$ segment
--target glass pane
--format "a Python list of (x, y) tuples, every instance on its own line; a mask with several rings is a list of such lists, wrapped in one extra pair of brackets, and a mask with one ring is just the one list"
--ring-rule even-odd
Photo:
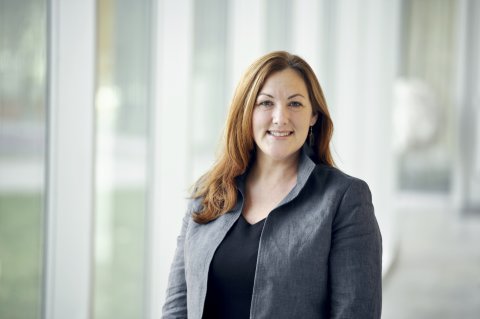
[(47, 2), (40, 0), (16, 1), (0, 0), (0, 318), (40, 318), (41, 314), (43, 248), (43, 226), (45, 189), (44, 176), (45, 172), (46, 102), (46, 24)]
[(144, 311), (146, 235), (147, 157), (148, 120), (150, 52), (150, 0), (98, 0), (97, 33), (97, 51), (98, 63), (97, 67), (96, 112), (96, 181), (95, 244), (94, 319), (124, 318), (142, 318)]
[(399, 183), (399, 189), (423, 191), (448, 192), (450, 188), (450, 182), (453, 148), (452, 140), (453, 132), (452, 112), (453, 106), (454, 86), (455, 40), (455, 22), (456, 1), (452, 0), (442, 1), (407, 0), (405, 4), (404, 24), (402, 78), (396, 83), (396, 94), (397, 102), (395, 108), (396, 135), (398, 151), (398, 164), (397, 171)]

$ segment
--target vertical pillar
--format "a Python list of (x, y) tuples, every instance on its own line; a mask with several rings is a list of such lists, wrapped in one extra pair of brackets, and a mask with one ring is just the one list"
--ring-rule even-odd
[(332, 50), (335, 56), (330, 90), (327, 94), (335, 127), (333, 151), (337, 165), (347, 173), (364, 179), (370, 185), (377, 217), (382, 231), (384, 244), (384, 269), (388, 268), (394, 256), (395, 244), (394, 211), (392, 206), (394, 182), (393, 152), (391, 144), (391, 117), (393, 85), (398, 65), (398, 50), (400, 35), (400, 0), (394, 1), (369, 0), (361, 3), (343, 0), (335, 2), (335, 6), (331, 9), (334, 16), (332, 25), (336, 38), (328, 50)]
[(230, 82), (229, 91), (233, 92), (238, 81), (243, 73), (252, 62), (265, 52), (264, 42), (265, 40), (265, 27), (264, 23), (265, 7), (265, 0), (231, 0), (231, 4), (229, 7), (229, 35), (227, 38), (231, 40), (228, 44), (227, 56), (230, 56), (229, 64), (231, 67), (229, 74)]
[(193, 1), (158, 0), (155, 7), (154, 46), (154, 56), (152, 101), (153, 109), (150, 123), (151, 149), (150, 153), (151, 163), (150, 190), (148, 226), (149, 235), (148, 240), (147, 299), (147, 318), (160, 318), (167, 285), (168, 275), (176, 246), (176, 238), (179, 233), (182, 219), (186, 211), (186, 201), (189, 178), (189, 139), (192, 119), (189, 111), (191, 103), (190, 96), (190, 84), (192, 64)]
[(46, 225), (46, 249), (44, 275), (44, 296), (43, 319), (86, 319), (90, 317), (91, 294), (93, 189), (94, 113), (95, 29), (95, 1), (51, 0), (49, 11), (49, 57), (48, 76), (49, 86), (48, 109), (48, 143)]
[(458, 2), (457, 24), (458, 28), (457, 37), (457, 62), (455, 112), (455, 134), (453, 176), (452, 198), (454, 205), (459, 211), (468, 212), (480, 212), (480, 165), (480, 129), (478, 128), (480, 121), (480, 64), (477, 58), (480, 53), (480, 42), (476, 31), (480, 28), (480, 2), (471, 0), (463, 0)]
[(292, 1), (293, 15), (292, 22), (292, 39), (293, 53), (300, 55), (310, 64), (319, 80), (327, 100), (329, 106), (333, 105), (331, 99), (334, 86), (334, 68), (337, 58), (335, 50), (335, 46), (337, 38), (337, 34), (334, 28), (336, 10), (336, 3), (326, 0), (306, 0), (302, 1)]

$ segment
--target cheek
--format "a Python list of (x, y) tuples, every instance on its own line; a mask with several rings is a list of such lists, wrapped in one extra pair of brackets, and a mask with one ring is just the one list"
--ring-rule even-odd
[(266, 123), (265, 117), (262, 113), (256, 112), (253, 114), (252, 121), (253, 132), (254, 134), (257, 133), (257, 135), (260, 131), (264, 131), (265, 129), (265, 121)]
[(252, 136), (255, 143), (257, 143), (259, 135), (259, 122), (258, 117), (254, 114), (252, 118)]
[(302, 128), (300, 136), (303, 138), (304, 138), (308, 135), (309, 131), (309, 126), (306, 126), (302, 127)]
[(309, 116), (300, 116), (302, 117), (298, 117), (296, 122), (297, 124), (297, 129), (298, 129), (302, 132), (308, 131), (311, 123), (311, 117)]

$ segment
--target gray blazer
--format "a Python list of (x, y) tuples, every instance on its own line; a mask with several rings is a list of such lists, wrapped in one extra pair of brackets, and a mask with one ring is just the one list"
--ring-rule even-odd
[[(382, 255), (381, 236), (375, 216), (369, 189), (365, 182), (345, 174), (337, 169), (322, 165), (316, 165), (302, 149), (298, 171), (297, 184), (278, 206), (272, 210), (265, 221), (260, 239), (250, 314), (250, 318), (303, 318), (339, 318), (372, 319), (381, 317), (381, 271)], [(202, 317), (207, 285), (209, 266), (216, 249), (241, 213), (244, 197), (244, 175), (237, 179), (239, 192), (238, 203), (230, 212), (205, 225), (194, 222), (190, 215), (199, 210), (199, 200), (193, 200), (184, 219), (170, 273), (166, 299), (163, 309), (163, 318), (182, 318), (197, 319)]]

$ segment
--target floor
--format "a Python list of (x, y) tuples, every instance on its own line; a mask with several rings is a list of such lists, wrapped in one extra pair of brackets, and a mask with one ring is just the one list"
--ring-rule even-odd
[(438, 205), (434, 208), (428, 207), (404, 210), (398, 213), (399, 244), (397, 258), (391, 270), (384, 279), (382, 319), (454, 319), (480, 319), (480, 213), (461, 215)]

